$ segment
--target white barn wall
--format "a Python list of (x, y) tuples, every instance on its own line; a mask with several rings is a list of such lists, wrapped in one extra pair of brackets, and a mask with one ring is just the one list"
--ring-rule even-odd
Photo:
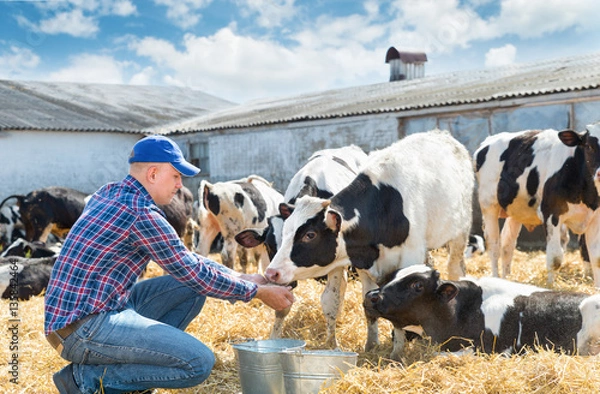
[(92, 193), (105, 183), (122, 179), (127, 174), (128, 168), (127, 159), (132, 147), (142, 135), (123, 133), (97, 132), (23, 131), (0, 131), (0, 139), (2, 171), (0, 173), (0, 200), (12, 194), (26, 194), (33, 190), (51, 186), (61, 186), (73, 188), (88, 193)]
[(327, 148), (336, 148), (352, 144), (359, 146), (366, 152), (386, 147), (398, 139), (398, 123), (396, 115), (386, 114), (295, 123), (273, 126), (256, 127), (242, 133), (231, 131), (213, 135), (209, 140), (210, 152), (211, 182), (222, 181), (241, 178), (251, 174), (257, 174), (274, 183), (275, 188), (282, 192), (287, 188), (290, 179), (315, 151)]

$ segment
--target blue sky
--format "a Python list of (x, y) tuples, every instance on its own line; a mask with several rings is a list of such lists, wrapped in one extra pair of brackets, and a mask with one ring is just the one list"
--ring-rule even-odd
[(600, 1), (594, 0), (316, 0), (72, 0), (26, 1), (0, 0), (0, 79), (184, 86), (200, 90), (239, 103), (262, 98), (273, 98), (331, 89), (385, 82), (389, 79), (389, 66), (384, 62), (387, 49), (392, 45), (401, 51), (421, 51), (427, 53), (426, 75), (499, 66), (596, 52), (600, 51)]

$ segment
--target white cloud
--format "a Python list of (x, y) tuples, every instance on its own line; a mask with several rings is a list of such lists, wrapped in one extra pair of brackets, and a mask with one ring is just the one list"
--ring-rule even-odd
[(92, 37), (99, 31), (98, 22), (93, 17), (84, 16), (81, 9), (76, 9), (71, 11), (57, 13), (51, 18), (42, 20), (39, 25), (39, 30), (44, 33), (49, 34), (58, 34), (63, 33), (78, 37)]
[(278, 27), (282, 25), (284, 21), (290, 20), (296, 13), (296, 9), (294, 5), (295, 0), (236, 0), (236, 3), (241, 7), (244, 14), (249, 18), (258, 13), (258, 17), (254, 21), (260, 26), (268, 28)]
[(110, 4), (110, 12), (108, 13), (115, 15), (123, 17), (134, 15), (137, 11), (136, 6), (132, 4), (129, 0), (119, 0)]
[(148, 57), (158, 67), (157, 72), (163, 75), (168, 75), (168, 83), (190, 86), (233, 101), (242, 102), (252, 97), (269, 97), (302, 93), (333, 88), (342, 80), (350, 84), (362, 84), (366, 75), (380, 68), (379, 82), (386, 82), (388, 70), (383, 60), (386, 53), (373, 53), (358, 45), (345, 46), (337, 49), (333, 48), (323, 51), (319, 47), (301, 46), (291, 49), (269, 40), (260, 40), (236, 34), (232, 27), (219, 30), (214, 36), (203, 37), (187, 34), (181, 44), (182, 50), (178, 50), (173, 44), (161, 39), (147, 38), (132, 43), (131, 48), (135, 50), (138, 56)]
[(485, 67), (493, 67), (509, 65), (514, 63), (516, 56), (517, 48), (511, 44), (506, 45), (498, 48), (493, 48), (488, 51), (485, 56)]
[(49, 34), (67, 34), (76, 37), (81, 37), (86, 38), (95, 37), (99, 31), (99, 18), (111, 15), (123, 17), (131, 16), (137, 13), (137, 7), (128, 0), (69, 0), (67, 1), (45, 1), (35, 2), (36, 6), (44, 11), (46, 18), (41, 20), (38, 24), (32, 22), (22, 16), (16, 16), (19, 25), (26, 27), (34, 31)]
[(39, 56), (29, 49), (12, 45), (6, 52), (0, 52), (0, 78), (9, 78), (23, 74), (27, 70), (31, 70), (38, 66), (40, 62)]
[(181, 28), (186, 29), (190, 28), (196, 25), (202, 16), (197, 11), (204, 8), (210, 4), (213, 0), (154, 0), (154, 4), (163, 5), (167, 7), (167, 17)]
[(47, 79), (52, 81), (67, 82), (95, 83), (118, 84), (124, 83), (124, 69), (125, 65), (119, 62), (110, 56), (90, 54), (81, 54), (70, 59), (70, 65), (58, 71), (49, 74)]
[(297, 33), (291, 36), (303, 47), (315, 50), (330, 48), (332, 47), (337, 48), (351, 47), (355, 45), (365, 46), (374, 42), (387, 41), (386, 32), (386, 27), (382, 25), (371, 23), (370, 19), (361, 15), (354, 14), (349, 16), (337, 18), (333, 18), (326, 16), (320, 17), (308, 28)]
[(457, 0), (394, 0), (392, 7), (395, 13), (395, 19), (389, 24), (390, 36), (390, 42), (403, 48), (408, 47), (430, 53), (450, 53), (457, 47), (467, 47), (473, 39), (479, 39), (489, 35), (486, 23), (480, 16), (469, 7), (461, 6)]
[(525, 38), (540, 37), (545, 34), (561, 31), (570, 28), (589, 30), (598, 29), (597, 17), (600, 13), (600, 3), (596, 0), (572, 0), (568, 1), (560, 0), (502, 0), (500, 15), (491, 22), (499, 34), (515, 34)]
[(155, 77), (156, 73), (153, 67), (145, 67), (144, 69), (134, 74), (129, 80), (129, 84), (134, 85), (151, 85), (152, 81)]

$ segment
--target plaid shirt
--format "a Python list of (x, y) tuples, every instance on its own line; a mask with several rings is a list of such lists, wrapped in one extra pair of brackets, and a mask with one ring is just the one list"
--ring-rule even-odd
[(127, 302), (131, 291), (139, 276), (150, 260), (154, 261), (173, 277), (201, 294), (221, 299), (250, 301), (256, 294), (258, 285), (237, 278), (235, 272), (222, 265), (187, 250), (177, 234), (142, 185), (131, 176), (127, 176), (123, 181), (106, 185), (96, 192), (87, 204), (83, 213), (70, 231), (53, 269), (45, 297), (45, 331), (46, 335), (90, 314), (123, 309)]

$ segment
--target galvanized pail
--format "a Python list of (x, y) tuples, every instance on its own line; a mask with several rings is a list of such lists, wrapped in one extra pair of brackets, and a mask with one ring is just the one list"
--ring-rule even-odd
[(358, 353), (350, 352), (319, 350), (306, 351), (301, 349), (296, 350), (287, 350), (281, 352), (281, 360), (283, 372), (285, 391), (286, 394), (303, 394), (318, 393), (320, 388), (329, 386), (336, 379), (356, 365)]
[(238, 362), (238, 371), (243, 394), (285, 394), (285, 390), (280, 358), (280, 352), (287, 350), (304, 348), (306, 344), (304, 340), (284, 339), (275, 339), (271, 340), (256, 340), (232, 345)]

